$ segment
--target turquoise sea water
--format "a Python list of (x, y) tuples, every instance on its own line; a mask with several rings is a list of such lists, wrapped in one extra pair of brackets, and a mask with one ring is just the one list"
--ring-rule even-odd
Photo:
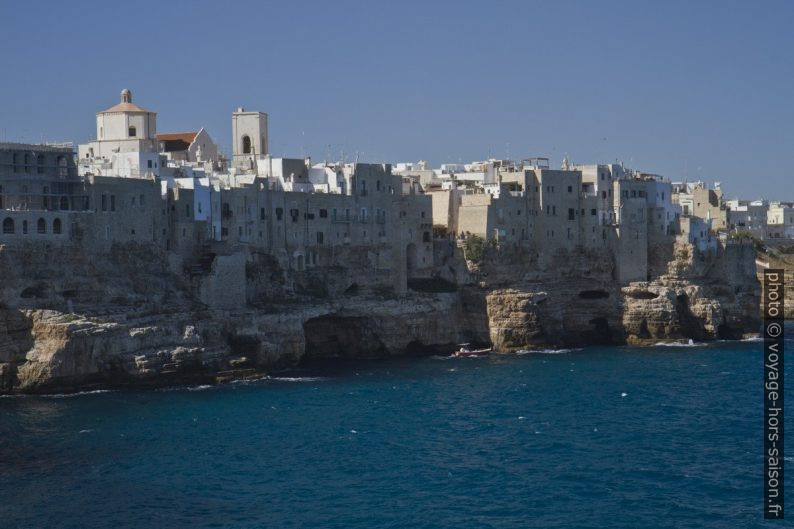
[(783, 527), (782, 522), (762, 521), (762, 342), (741, 342), (689, 347), (590, 348), (553, 354), (531, 354), (473, 359), (422, 358), (352, 364), (303, 370), (258, 381), (214, 387), (173, 388), (157, 391), (121, 391), (68, 396), (0, 398), (0, 527), (111, 527), (238, 528), (261, 527), (448, 527), (452, 528), (591, 527)]

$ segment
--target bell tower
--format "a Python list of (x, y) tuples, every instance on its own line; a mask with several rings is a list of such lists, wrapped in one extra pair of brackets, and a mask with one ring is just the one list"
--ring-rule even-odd
[(267, 121), (268, 117), (266, 113), (246, 111), (243, 107), (239, 107), (233, 114), (232, 122), (233, 142), (233, 166), (240, 171), (251, 171), (256, 169), (256, 160), (268, 154), (268, 126)]

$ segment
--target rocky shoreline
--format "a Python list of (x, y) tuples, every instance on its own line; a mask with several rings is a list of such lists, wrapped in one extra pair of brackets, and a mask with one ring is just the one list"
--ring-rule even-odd
[[(371, 288), (319, 297), (287, 292), (271, 296), (270, 303), (253, 302), (237, 311), (211, 308), (199, 302), (189, 282), (173, 270), (166, 257), (134, 247), (118, 248), (110, 255), (89, 262), (75, 249), (51, 248), (48, 256), (0, 248), (0, 301), (0, 393), (56, 393), (101, 389), (213, 383), (255, 377), (317, 359), (342, 358), (356, 359), (451, 353), (459, 342), (493, 345), (495, 351), (506, 353), (523, 349), (610, 344), (648, 345), (665, 341), (739, 339), (758, 330), (760, 288), (755, 272), (753, 247), (736, 245), (717, 255), (700, 256), (690, 252), (649, 281), (618, 285), (609, 278), (608, 262), (597, 255), (558, 255), (539, 263), (526, 251), (526, 262), (503, 250), (496, 250), (476, 267), (454, 254), (445, 263), (446, 281), (456, 285), (452, 292), (415, 292), (399, 297), (384, 289)], [(30, 266), (13, 266), (25, 257)]]

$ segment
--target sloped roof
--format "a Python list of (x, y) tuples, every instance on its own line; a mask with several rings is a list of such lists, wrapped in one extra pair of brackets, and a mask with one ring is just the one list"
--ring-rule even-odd
[(164, 143), (164, 152), (169, 152), (184, 151), (188, 149), (190, 145), (194, 140), (198, 133), (198, 131), (193, 132), (167, 133), (161, 133), (156, 135), (157, 140)]
[(100, 113), (126, 112), (132, 112), (151, 113), (150, 111), (143, 108), (133, 103), (129, 102), (123, 102), (115, 105), (105, 110)]

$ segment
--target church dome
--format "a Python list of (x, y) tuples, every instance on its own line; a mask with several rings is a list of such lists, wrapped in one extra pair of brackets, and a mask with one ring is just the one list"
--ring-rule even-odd
[(151, 112), (137, 105), (132, 102), (132, 92), (126, 88), (121, 91), (120, 98), (120, 103), (103, 111), (102, 113), (131, 112), (136, 112), (149, 113)]

